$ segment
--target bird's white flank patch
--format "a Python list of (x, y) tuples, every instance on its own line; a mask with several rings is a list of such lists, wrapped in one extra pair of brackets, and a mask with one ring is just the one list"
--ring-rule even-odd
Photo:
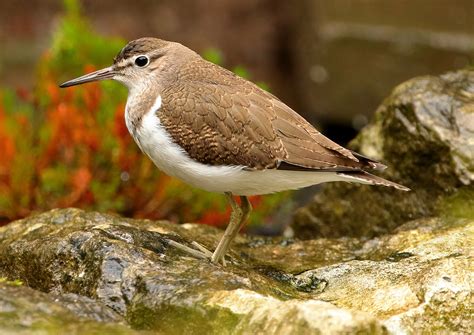
[(162, 104), (162, 100), (161, 95), (158, 95), (156, 99), (149, 112), (150, 113), (155, 113), (160, 109)]

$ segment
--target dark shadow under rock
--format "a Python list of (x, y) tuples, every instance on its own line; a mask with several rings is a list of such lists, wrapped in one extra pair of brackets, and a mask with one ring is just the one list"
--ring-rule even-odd
[(381, 176), (412, 188), (412, 192), (402, 192), (382, 187), (337, 183), (326, 184), (323, 191), (308, 205), (298, 210), (292, 227), (299, 238), (354, 236), (371, 237), (389, 232), (401, 224), (413, 219), (435, 215), (454, 215), (464, 217), (474, 217), (474, 141), (474, 71), (464, 70), (439, 76), (429, 76), (416, 78), (399, 85), (377, 110), (374, 119), (357, 137), (351, 144), (352, 149), (370, 157), (377, 159), (388, 165), (388, 169), (383, 172)]

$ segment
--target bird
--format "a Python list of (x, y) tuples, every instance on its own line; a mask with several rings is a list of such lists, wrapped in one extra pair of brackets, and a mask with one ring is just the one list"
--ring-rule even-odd
[[(405, 191), (410, 189), (367, 172), (386, 169), (384, 164), (339, 145), (326, 137), (295, 111), (274, 95), (228, 70), (204, 59), (196, 52), (179, 43), (151, 37), (143, 37), (129, 42), (115, 57), (111, 66), (65, 82), (58, 86), (63, 88), (111, 78), (125, 85), (129, 90), (124, 114), (127, 128), (142, 152), (147, 155), (160, 170), (193, 186), (211, 192), (225, 194), (231, 208), (229, 222), (214, 252), (195, 242), (190, 247), (175, 241), (169, 241), (172, 245), (196, 257), (206, 259), (216, 264), (226, 265), (225, 256), (232, 242), (247, 220), (252, 209), (248, 196), (298, 189), (322, 183), (339, 181), (386, 186)], [(234, 198), (240, 196), (240, 203)]]

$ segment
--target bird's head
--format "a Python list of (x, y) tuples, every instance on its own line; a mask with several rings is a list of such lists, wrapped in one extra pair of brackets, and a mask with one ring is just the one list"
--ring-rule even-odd
[(131, 90), (142, 87), (151, 83), (166, 80), (175, 72), (180, 63), (195, 53), (178, 43), (166, 41), (160, 39), (147, 37), (131, 41), (122, 49), (114, 59), (113, 65), (109, 67), (90, 73), (63, 83), (59, 87), (68, 87), (101, 80), (109, 79), (113, 79), (122, 83)]

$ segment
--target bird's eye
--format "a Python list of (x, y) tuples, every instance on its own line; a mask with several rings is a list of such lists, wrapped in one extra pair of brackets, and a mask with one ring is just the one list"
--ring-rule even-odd
[(135, 64), (139, 67), (143, 67), (147, 66), (149, 62), (149, 58), (146, 56), (138, 56), (135, 60)]

